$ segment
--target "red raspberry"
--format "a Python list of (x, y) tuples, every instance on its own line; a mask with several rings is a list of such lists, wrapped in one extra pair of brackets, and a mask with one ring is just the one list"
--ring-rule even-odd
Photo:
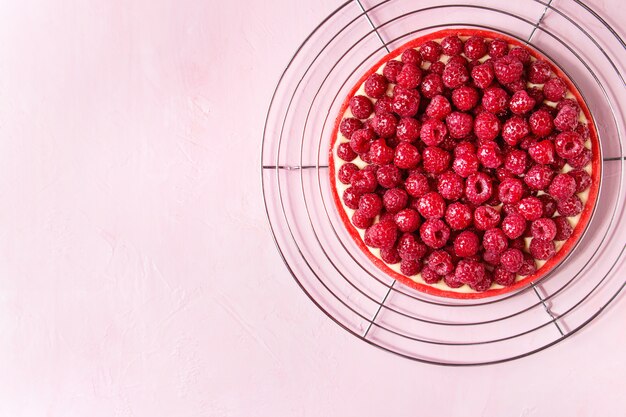
[(577, 195), (573, 195), (563, 200), (557, 200), (557, 209), (560, 215), (568, 217), (576, 216), (582, 212), (583, 208), (583, 203)]
[(472, 211), (466, 204), (456, 202), (449, 205), (446, 210), (445, 219), (448, 224), (452, 229), (457, 230), (462, 230), (467, 228), (472, 222)]
[(447, 64), (445, 67), (441, 78), (444, 86), (452, 89), (457, 88), (463, 85), (469, 81), (469, 74), (467, 69), (465, 66), (453, 63), (451, 64)]
[(523, 199), (519, 202), (518, 207), (519, 213), (527, 220), (532, 221), (541, 218), (543, 211), (543, 205), (540, 199), (531, 196)]
[(394, 215), (394, 220), (398, 228), (402, 232), (413, 232), (417, 230), (421, 224), (421, 219), (418, 213), (412, 209), (408, 208), (400, 211)]
[(548, 260), (552, 258), (556, 253), (554, 242), (552, 241), (545, 240), (533, 238), (530, 243), (529, 249), (530, 253), (535, 259), (542, 260)]
[(474, 217), (474, 224), (478, 230), (487, 230), (495, 227), (499, 224), (500, 220), (500, 214), (497, 210), (490, 206), (480, 206), (475, 209), (473, 217)]
[(526, 253), (524, 253), (524, 260), (521, 268), (519, 269), (518, 274), (522, 276), (526, 276), (534, 274), (536, 271), (536, 265), (535, 260), (530, 254)]
[(490, 86), (493, 81), (495, 77), (494, 67), (490, 64), (485, 63), (476, 66), (472, 68), (471, 73), (472, 78), (476, 86), (481, 89), (485, 89)]
[(424, 77), (420, 86), (420, 91), (423, 96), (431, 100), (435, 96), (443, 93), (444, 87), (442, 79), (440, 75), (431, 73)]
[(422, 58), (420, 54), (417, 50), (412, 48), (407, 48), (409, 49), (404, 50), (401, 56), (401, 59), (404, 64), (410, 64), (418, 66), (420, 66), (422, 62)]
[(434, 146), (430, 146), (425, 148), (422, 155), (423, 159), (423, 164), (424, 168), (427, 172), (435, 174), (440, 173), (444, 171), (449, 167), (451, 158), (448, 152), (438, 147)]
[(460, 233), (454, 240), (454, 252), (456, 256), (463, 257), (467, 257), (475, 255), (479, 251), (480, 241), (478, 237), (475, 233), (466, 230)]
[(417, 173), (409, 175), (405, 182), (405, 188), (407, 192), (410, 196), (418, 198), (429, 192), (430, 188), (428, 180), (423, 174)]
[(508, 246), (508, 240), (505, 234), (500, 229), (494, 228), (486, 231), (483, 237), (483, 246), (485, 250), (491, 252), (501, 254)]
[(438, 61), (433, 63), (432, 63), (428, 69), (429, 72), (432, 73), (442, 76), (445, 66), (444, 62)]
[(370, 97), (378, 99), (385, 95), (387, 90), (388, 82), (384, 76), (377, 73), (374, 73), (368, 77), (364, 85), (364, 89), (366, 94)]
[(531, 114), (529, 121), (530, 129), (532, 133), (540, 137), (546, 137), (552, 132), (554, 127), (553, 123), (553, 119), (550, 113), (546, 110), (540, 109)]
[(580, 107), (575, 99), (571, 98), (564, 98), (558, 102), (556, 106), (556, 110), (559, 111), (564, 107), (569, 106), (573, 108), (577, 115), (581, 111)]
[(400, 269), (401, 273), (407, 276), (413, 276), (419, 274), (422, 269), (422, 265), (421, 261), (417, 260), (402, 260), (400, 264)]
[(402, 181), (402, 175), (399, 169), (395, 165), (391, 164), (386, 165), (382, 166), (377, 170), (376, 175), (377, 180), (380, 185), (385, 188), (393, 188), (399, 185)]
[(504, 89), (497, 87), (490, 87), (485, 89), (483, 97), (481, 102), (484, 108), (488, 111), (495, 114), (499, 114), (503, 112), (507, 107), (508, 102), (509, 98), (508, 95)]
[(398, 85), (394, 88), (393, 103), (393, 109), (395, 113), (402, 117), (407, 117), (414, 116), (419, 109), (420, 97), (419, 93), (415, 90), (406, 89)]
[(381, 258), (385, 263), (390, 264), (396, 264), (402, 261), (398, 253), (397, 248), (393, 247), (389, 247), (391, 248), (386, 248), (380, 249), (380, 254)]
[(358, 206), (359, 199), (362, 193), (360, 193), (353, 187), (349, 187), (344, 190), (342, 197), (343, 202), (348, 208), (356, 210)]
[(476, 285), (484, 279), (485, 273), (484, 265), (476, 261), (472, 260), (461, 260), (457, 265), (455, 271), (455, 275), (458, 281), (470, 285)]
[(452, 165), (454, 172), (461, 176), (461, 177), (466, 178), (478, 171), (479, 161), (476, 155), (472, 153), (462, 153), (464, 154), (457, 155), (454, 160)]
[(481, 58), (487, 54), (487, 44), (484, 38), (480, 36), (472, 36), (465, 41), (464, 50), (465, 55), (468, 59), (472, 60)]
[(513, 249), (511, 248), (506, 250), (501, 254), (500, 259), (500, 263), (502, 267), (507, 271), (512, 273), (516, 273), (521, 268), (524, 259), (522, 251), (518, 249)]
[(420, 235), (423, 242), (428, 246), (435, 249), (443, 248), (450, 237), (450, 228), (440, 219), (429, 219), (424, 222), (420, 228)]
[(389, 248), (394, 246), (398, 236), (398, 231), (394, 222), (389, 220), (381, 221), (372, 225), (365, 231), (364, 238), (364, 243), (368, 246), (376, 248)]
[(364, 129), (360, 129), (354, 132), (350, 140), (350, 146), (354, 152), (360, 155), (365, 153), (369, 151), (372, 142), (376, 137), (375, 133), (369, 127)]
[(459, 288), (464, 284), (459, 281), (458, 280), (454, 272), (451, 273), (444, 276), (444, 281), (448, 287), (453, 288)]
[(558, 134), (554, 142), (555, 146), (556, 152), (559, 156), (566, 159), (570, 159), (576, 157), (583, 151), (584, 147), (584, 142), (582, 138), (578, 133), (569, 131), (571, 132), (563, 132)]
[(502, 131), (502, 136), (505, 142), (509, 145), (514, 146), (523, 138), (529, 134), (529, 128), (528, 124), (524, 118), (517, 116), (513, 116), (505, 122)]
[(536, 196), (541, 200), (544, 208), (543, 213), (543, 217), (550, 218), (555, 214), (556, 210), (556, 200), (549, 195), (547, 194), (544, 194)]
[(446, 126), (442, 121), (435, 118), (433, 118), (425, 121), (422, 125), (420, 132), (420, 138), (426, 145), (431, 146), (435, 146), (442, 142), (446, 136), (448, 132)]
[(516, 213), (511, 213), (506, 216), (502, 222), (502, 231), (507, 237), (511, 239), (515, 239), (523, 235), (526, 229), (526, 222), (525, 218), (521, 215)]
[(591, 150), (587, 148), (583, 148), (582, 152), (578, 155), (572, 158), (569, 158), (567, 162), (574, 169), (581, 169), (588, 165), (591, 160), (592, 156)]
[(561, 100), (565, 95), (567, 91), (567, 87), (565, 83), (562, 79), (558, 77), (554, 77), (549, 80), (544, 84), (543, 88), (543, 92), (546, 99), (550, 101), (557, 102)]
[(447, 98), (441, 95), (436, 95), (430, 102), (426, 108), (426, 113), (429, 117), (440, 120), (444, 119), (451, 111), (451, 106)]
[[(493, 274), (494, 278), (494, 282), (505, 287), (511, 286), (515, 283), (516, 279), (516, 274), (508, 271), (502, 266), (499, 266), (494, 269)], [(523, 259), (523, 254), (522, 257)]]
[(436, 250), (430, 254), (426, 261), (429, 269), (433, 270), (436, 274), (441, 275), (445, 275), (450, 273), (454, 270), (454, 266), (450, 254), (444, 250)]
[(513, 94), (520, 91), (525, 91), (525, 90), (527, 86), (527, 82), (525, 78), (521, 78), (513, 82), (505, 84), (505, 88), (512, 94)]
[(488, 53), (490, 57), (496, 59), (504, 56), (508, 53), (509, 49), (508, 44), (505, 40), (497, 38), (489, 42), (488, 49)]
[(477, 137), (481, 140), (486, 141), (490, 141), (495, 139), (498, 135), (500, 131), (501, 127), (500, 121), (494, 114), (487, 112), (482, 112), (476, 116), (474, 123), (474, 131)]
[(395, 155), (393, 161), (395, 165), (399, 168), (404, 169), (410, 169), (414, 168), (419, 164), (421, 157), (417, 148), (414, 146), (407, 142), (402, 142), (398, 144), (395, 150)]
[(512, 113), (519, 115), (523, 115), (529, 112), (535, 107), (536, 101), (525, 90), (521, 90), (515, 92), (512, 96), (509, 102), (509, 107)]
[(400, 72), (403, 66), (402, 62), (395, 60), (389, 60), (386, 64), (383, 70), (383, 75), (390, 83), (395, 83), (397, 79), (397, 76)]
[(383, 204), (387, 212), (392, 213), (396, 213), (401, 210), (407, 207), (408, 201), (408, 197), (407, 193), (403, 190), (399, 188), (391, 188), (384, 193), (383, 198)]
[(524, 71), (524, 67), (521, 61), (514, 56), (510, 54), (509, 55), (496, 59), (494, 63), (494, 69), (495, 75), (498, 81), (503, 84), (507, 84), (512, 83), (520, 79)]
[(492, 286), (493, 282), (493, 275), (491, 271), (485, 269), (484, 274), (484, 278), (479, 282), (474, 285), (470, 285), (470, 288), (477, 292), (484, 292), (486, 291)]
[(550, 66), (546, 61), (542, 60), (536, 60), (529, 65), (528, 72), (528, 79), (531, 83), (536, 84), (542, 84), (549, 80), (551, 75), (551, 70)]
[(496, 176), (498, 180), (499, 181), (503, 181), (509, 178), (516, 178), (516, 177), (511, 171), (506, 168), (501, 166), (496, 169)]
[(509, 242), (509, 248), (516, 249), (520, 249), (518, 250), (524, 251), (526, 246), (525, 240), (522, 236), (518, 238), (514, 239)]
[(538, 164), (531, 167), (528, 171), (524, 177), (524, 181), (528, 187), (534, 190), (545, 190), (550, 184), (554, 175), (555, 175), (554, 171), (547, 166)]
[(440, 281), (442, 277), (429, 267), (426, 267), (422, 269), (421, 276), (424, 281), (428, 284), (434, 284)]
[(384, 138), (394, 136), (396, 133), (397, 119), (393, 114), (387, 113), (383, 113), (377, 114), (371, 119), (371, 125), (374, 131), (379, 137)]
[(355, 164), (351, 163), (347, 163), (342, 165), (338, 172), (338, 179), (344, 184), (350, 184), (350, 179), (351, 177), (354, 173), (359, 171), (359, 169)]
[(512, 48), (508, 51), (508, 55), (517, 59), (525, 66), (531, 63), (531, 57), (529, 52), (526, 48), (522, 48), (522, 47), (517, 46)]
[(452, 35), (444, 38), (441, 42), (441, 46), (443, 53), (449, 56), (455, 56), (460, 55), (463, 51), (463, 42), (456, 36)]
[(374, 193), (368, 193), (362, 195), (359, 200), (358, 208), (362, 215), (369, 218), (373, 218), (380, 214), (383, 205), (380, 196)]
[(467, 113), (455, 112), (451, 112), (446, 118), (446, 123), (449, 133), (452, 138), (460, 139), (465, 137), (471, 133), (473, 124), (473, 119), (471, 115)]
[(586, 141), (590, 138), (590, 132), (588, 126), (579, 122), (576, 128), (576, 132), (580, 134), (582, 138)]
[(586, 171), (579, 169), (573, 170), (567, 173), (575, 180), (576, 186), (575, 193), (580, 193), (584, 191), (590, 187), (592, 181), (590, 175)]
[(420, 68), (415, 64), (405, 63), (401, 71), (397, 76), (396, 81), (397, 84), (403, 87), (410, 89), (416, 88), (420, 84), (422, 77), (422, 72)]
[(500, 183), (498, 187), (498, 196), (500, 200), (504, 203), (515, 203), (521, 200), (522, 196), (524, 192), (524, 186), (522, 181), (518, 179), (509, 178)]
[(459, 143), (458, 144), (454, 150), (454, 157), (468, 153), (475, 154), (476, 150), (476, 148), (473, 143), (472, 143), (468, 141), (463, 141)]
[(555, 223), (552, 219), (546, 218), (539, 218), (541, 219), (534, 220), (531, 225), (530, 232), (533, 238), (538, 239), (548, 240), (552, 240), (555, 238), (557, 231), (557, 227)]
[(474, 108), (478, 102), (479, 97), (478, 92), (474, 88), (467, 86), (463, 86), (456, 89), (452, 92), (452, 101), (456, 108), (462, 111), (468, 111)]
[(441, 55), (442, 51), (440, 44), (434, 41), (428, 41), (420, 46), (419, 51), (423, 59), (423, 60), (427, 61), (434, 62), (438, 61)]
[(448, 200), (456, 200), (462, 196), (463, 194), (464, 183), (462, 178), (457, 174), (452, 171), (447, 171), (439, 175), (438, 180), (437, 189), (440, 195), (444, 198)]
[(554, 120), (554, 126), (560, 131), (571, 131), (576, 129), (578, 125), (578, 112), (573, 106), (567, 105), (561, 108), (558, 112)]
[(366, 119), (373, 113), (374, 107), (372, 102), (367, 96), (357, 95), (359, 96), (352, 97), (349, 102), (351, 113), (357, 118), (362, 119)]
[(400, 257), (404, 260), (417, 260), (422, 258), (427, 252), (427, 247), (412, 233), (405, 233), (399, 238), (397, 248)]
[(393, 98), (388, 96), (384, 96), (380, 98), (379, 98), (374, 105), (374, 110), (375, 114), (385, 114), (394, 112), (393, 103)]
[(369, 152), (370, 159), (371, 163), (377, 165), (381, 166), (389, 163), (394, 160), (394, 149), (388, 146), (387, 145), (385, 139), (376, 139), (371, 145)]
[(442, 196), (436, 192), (429, 192), (419, 198), (417, 207), (420, 214), (426, 219), (439, 218), (443, 217), (445, 213), (446, 205), (444, 200)]
[(496, 168), (503, 164), (503, 159), (502, 152), (499, 146), (494, 142), (489, 142), (485, 143), (479, 147), (477, 155), (480, 162), (484, 167), (489, 168)]
[(548, 189), (548, 193), (558, 201), (567, 199), (573, 195), (576, 191), (576, 182), (574, 178), (567, 173), (562, 173), (555, 176), (552, 181)]
[(360, 229), (366, 229), (371, 226), (373, 222), (373, 218), (365, 216), (361, 211), (357, 209), (353, 214), (351, 219), (354, 226)]
[(341, 159), (347, 162), (353, 161), (358, 156), (353, 150), (350, 146), (349, 142), (345, 142), (340, 144), (339, 144), (337, 148), (337, 156)]
[(552, 141), (546, 139), (539, 142), (529, 147), (528, 152), (532, 159), (538, 163), (544, 165), (553, 163), (555, 159), (555, 151), (554, 146)]
[(469, 201), (474, 204), (477, 205), (484, 203), (490, 198), (493, 192), (493, 186), (490, 178), (487, 174), (480, 172), (469, 175), (466, 181), (465, 194)]
[(353, 133), (357, 130), (362, 129), (363, 123), (359, 119), (352, 117), (344, 118), (340, 124), (339, 129), (341, 133), (345, 138), (350, 139)]
[(573, 229), (567, 217), (559, 216), (553, 218), (556, 226), (557, 231), (553, 240), (562, 241), (569, 239), (573, 232)]
[(365, 169), (354, 173), (351, 177), (350, 182), (355, 192), (359, 194), (370, 193), (374, 192), (376, 188), (377, 184), (376, 175), (373, 171)]
[(531, 97), (535, 100), (536, 106), (540, 103), (542, 103), (544, 99), (543, 91), (541, 88), (537, 87), (530, 87), (526, 89), (526, 90), (530, 97)]
[(396, 134), (398, 139), (402, 141), (411, 142), (415, 141), (419, 137), (420, 127), (420, 122), (413, 118), (409, 117), (405, 117), (400, 119), (396, 127)]
[(386, 211), (382, 211), (384, 212), (379, 216), (378, 221), (385, 221), (390, 220), (388, 221), (393, 221), (393, 214)]

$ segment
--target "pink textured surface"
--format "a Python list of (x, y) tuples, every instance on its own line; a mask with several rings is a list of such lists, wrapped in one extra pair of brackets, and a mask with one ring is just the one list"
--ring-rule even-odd
[[(276, 80), (294, 50), (319, 21), (340, 4), (337, 0), (305, 3), (282, 0), (270, 2), (144, 1), (28, 1), (0, 2), (2, 58), (0, 62), (0, 184), (3, 203), (0, 208), (0, 416), (122, 416), (391, 415), (580, 416), (619, 415), (625, 408), (623, 376), (626, 372), (624, 317), (626, 306), (623, 295), (590, 327), (555, 347), (520, 361), (495, 366), (465, 369), (442, 368), (410, 362), (361, 343), (327, 319), (296, 286), (276, 253), (265, 219), (259, 181), (259, 150), (264, 114)], [(626, 13), (618, 0), (589, 2), (613, 24), (625, 21)]]

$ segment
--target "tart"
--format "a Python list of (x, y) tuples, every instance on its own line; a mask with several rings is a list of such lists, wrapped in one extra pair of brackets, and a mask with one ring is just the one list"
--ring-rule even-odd
[(456, 298), (481, 298), (503, 294), (536, 281), (557, 267), (573, 249), (587, 227), (594, 210), (601, 176), (600, 151), (597, 132), (587, 105), (570, 79), (550, 60), (525, 44), (499, 33), (470, 29), (441, 30), (413, 40), (388, 54), (363, 75), (347, 96), (336, 119), (329, 150), (329, 174), (334, 201), (343, 223), (355, 243), (377, 267), (403, 284), (432, 295)]

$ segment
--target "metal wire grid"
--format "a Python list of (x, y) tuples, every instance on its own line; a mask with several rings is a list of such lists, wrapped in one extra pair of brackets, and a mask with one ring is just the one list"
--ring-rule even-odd
[[(535, 22), (498, 7), (479, 5), (441, 4), (407, 11), (376, 25), (373, 18), (377, 11), (392, 8), (394, 1), (388, 0), (367, 8), (357, 0), (346, 2), (321, 23), (299, 48), (278, 83), (269, 108), (263, 137), (262, 178), (266, 210), (277, 247), (288, 269), (309, 298), (336, 323), (358, 338), (396, 354), (419, 361), (444, 365), (470, 365), (496, 363), (523, 357), (544, 349), (574, 334), (604, 310), (624, 287), (624, 281), (613, 284), (610, 292), (603, 291), (608, 278), (623, 255), (625, 242), (619, 241), (619, 251), (602, 277), (586, 273), (586, 267), (610, 256), (603, 249), (608, 242), (615, 244), (614, 228), (619, 214), (625, 163), (622, 145), (622, 127), (605, 85), (583, 58), (542, 22), (549, 13), (557, 14), (587, 36), (607, 60), (624, 88), (624, 80), (616, 64), (598, 42), (575, 20), (548, 1), (529, 1), (544, 8)], [(324, 128), (333, 118), (332, 105), (340, 98), (341, 90), (370, 59), (393, 44), (418, 33), (453, 26), (475, 27), (500, 32), (526, 43), (550, 57), (533, 39), (536, 33), (546, 34), (572, 53), (586, 69), (606, 99), (617, 134), (617, 144), (604, 160), (617, 178), (617, 197), (599, 242), (588, 258), (559, 285), (546, 291), (538, 280), (525, 288), (498, 298), (476, 301), (443, 300), (414, 291), (381, 274), (346, 241), (344, 227), (333, 222), (333, 203), (325, 195), (327, 172), (326, 158), (328, 136), (324, 136)], [(360, 20), (365, 20), (371, 29), (355, 42), (345, 45), (345, 50), (314, 91), (302, 128), (299, 147), (299, 160), (280, 161), (285, 138), (294, 132), (286, 125), (308, 73), (319, 70), (318, 60), (329, 46)], [(532, 30), (526, 39), (504, 30), (469, 22), (458, 22), (422, 27), (386, 41), (383, 32), (390, 25), (414, 14), (454, 8), (502, 14), (531, 26)], [(316, 108), (318, 97), (340, 61), (372, 37), (378, 38), (379, 45), (346, 75), (327, 109)], [(334, 34), (319, 50), (303, 51), (315, 33), (321, 30), (329, 31), (329, 21), (335, 16), (355, 8), (354, 17)], [(580, 281), (581, 274), (587, 283), (597, 278), (569, 308), (559, 314), (552, 311), (551, 303)], [(541, 333), (539, 346), (529, 345), (527, 350), (491, 356), (486, 346), (504, 345), (511, 340), (522, 346), (521, 339), (536, 338)], [(585, 304), (594, 305), (578, 325), (568, 329), (563, 320)], [(625, 50), (626, 45), (609, 25), (584, 4), (576, 1), (579, 7), (603, 25)], [(288, 78), (298, 78), (297, 84), (286, 91), (288, 101), (283, 106), (277, 102), (279, 90)], [(314, 164), (307, 157), (311, 152), (305, 145), (312, 129), (320, 132), (313, 152), (318, 155)], [(298, 55), (307, 53), (304, 75), (288, 71)], [(512, 322), (537, 323), (510, 334), (500, 334)], [(474, 349), (468, 354), (459, 355), (456, 351), (432, 351), (431, 346)], [(324, 112), (323, 128), (316, 130), (311, 113)], [(329, 245), (320, 228), (323, 222), (334, 240)], [(488, 333), (475, 340), (468, 333)], [(449, 335), (442, 334), (442, 328), (453, 330)], [(273, 120), (276, 125), (275, 131), (267, 127)], [(601, 303), (590, 303), (600, 294)], [(328, 268), (319, 267), (320, 258)], [(343, 260), (351, 263), (346, 271)], [(537, 322), (537, 311), (544, 318)], [(304, 223), (304, 233), (300, 229), (300, 220)], [(554, 330), (548, 333), (546, 328), (553, 325)], [(476, 348), (486, 350), (477, 355)], [(384, 290), (370, 288), (375, 284)], [(292, 207), (295, 198), (299, 207)]]

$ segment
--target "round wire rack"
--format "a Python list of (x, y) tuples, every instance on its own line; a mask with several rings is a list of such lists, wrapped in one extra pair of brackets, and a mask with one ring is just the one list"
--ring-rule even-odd
[[(359, 339), (400, 356), (427, 363), (456, 366), (492, 364), (525, 357), (549, 347), (575, 334), (607, 308), (626, 286), (626, 280), (615, 272), (623, 261), (626, 238), (624, 188), (626, 156), (623, 144), (626, 125), (619, 112), (618, 102), (626, 102), (626, 85), (623, 75), (623, 64), (618, 58), (625, 52), (626, 44), (604, 19), (581, 1), (567, 0), (501, 2), (497, 0), (483, 0), (467, 4), (438, 0), (386, 0), (379, 3), (350, 0), (324, 19), (299, 47), (278, 82), (268, 110), (262, 144), (262, 185), (267, 215), (278, 250), (291, 274), (308, 297), (331, 319)], [(411, 39), (441, 28), (468, 27), (500, 32), (533, 47), (561, 66), (584, 96), (598, 129), (603, 157), (603, 174), (596, 211), (585, 236), (565, 263), (544, 278), (512, 293), (488, 299), (462, 300), (432, 297), (396, 282), (373, 265), (354, 243), (340, 220), (332, 199), (327, 161), (333, 123), (344, 97), (362, 74), (387, 53)]]

